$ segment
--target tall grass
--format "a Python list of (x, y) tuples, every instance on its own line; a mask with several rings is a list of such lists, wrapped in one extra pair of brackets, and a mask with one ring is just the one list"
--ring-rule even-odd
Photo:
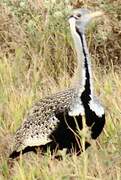
[[(121, 63), (121, 47), (120, 34), (121, 8), (120, 1), (84, 1), (50, 1), (38, 1), (22, 0), (23, 1), (2, 0), (0, 6), (0, 93), (0, 179), (31, 180), (38, 179), (51, 180), (74, 180), (76, 179), (103, 180), (101, 179), (110, 180), (114, 179), (121, 180), (121, 93), (121, 75), (120, 71)], [(67, 18), (72, 8), (87, 7), (93, 9), (101, 9), (105, 11), (105, 17), (91, 24), (87, 33), (88, 45), (92, 56), (93, 72), (95, 90), (105, 107), (106, 111), (106, 125), (104, 131), (96, 142), (92, 142), (92, 146), (78, 157), (74, 154), (70, 158), (64, 151), (60, 152), (63, 158), (60, 162), (50, 155), (49, 149), (45, 156), (37, 155), (30, 153), (20, 157), (20, 159), (8, 164), (7, 159), (12, 138), (12, 135), (20, 125), (24, 116), (31, 105), (38, 99), (69, 87), (76, 63), (76, 58), (72, 40), (69, 29)]]

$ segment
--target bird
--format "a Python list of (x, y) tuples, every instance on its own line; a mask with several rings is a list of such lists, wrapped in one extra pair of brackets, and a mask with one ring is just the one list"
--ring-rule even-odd
[(9, 156), (13, 158), (15, 153), (25, 152), (27, 148), (38, 147), (42, 147), (50, 145), (50, 147), (57, 147), (58, 149), (62, 149), (66, 148), (67, 152), (71, 152), (72, 149), (76, 148), (79, 150), (80, 146), (79, 144), (80, 138), (77, 133), (78, 127), (81, 131), (83, 127), (83, 121), (82, 117), (85, 116), (86, 125), (90, 128), (91, 134), (91, 138), (95, 139), (99, 136), (102, 131), (105, 124), (105, 113), (104, 108), (99, 101), (94, 95), (93, 90), (93, 84), (92, 75), (91, 62), (87, 45), (85, 34), (86, 28), (89, 23), (92, 19), (103, 15), (102, 11), (97, 11), (93, 12), (87, 9), (82, 8), (73, 10), (72, 14), (68, 18), (68, 20), (72, 37), (74, 43), (77, 56), (77, 68), (74, 74), (74, 79), (75, 79), (68, 89), (62, 91), (52, 95), (39, 100), (33, 105), (25, 117), (21, 125), (17, 130), (14, 136), (13, 147), (12, 153)]

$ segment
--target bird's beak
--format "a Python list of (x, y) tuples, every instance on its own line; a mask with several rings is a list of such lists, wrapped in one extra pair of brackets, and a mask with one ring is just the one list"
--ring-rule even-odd
[(104, 15), (104, 12), (100, 11), (94, 11), (96, 12), (91, 12), (90, 15), (91, 19), (92, 18), (98, 17)]

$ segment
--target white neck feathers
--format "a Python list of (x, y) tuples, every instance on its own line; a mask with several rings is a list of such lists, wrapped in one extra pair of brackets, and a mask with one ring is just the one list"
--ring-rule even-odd
[[(73, 38), (76, 51), (77, 55), (77, 69), (74, 75), (75, 84), (74, 85), (77, 89), (80, 97), (82, 91), (84, 90), (86, 81), (86, 71), (88, 70), (89, 73), (90, 83), (91, 97), (93, 92), (92, 84), (92, 80), (91, 65), (89, 58), (89, 54), (86, 41), (84, 33), (78, 33), (76, 29), (76, 23), (75, 25), (76, 21), (75, 18), (70, 18), (69, 20), (71, 32)], [(85, 65), (85, 61), (87, 61), (87, 68), (89, 69), (86, 69)]]

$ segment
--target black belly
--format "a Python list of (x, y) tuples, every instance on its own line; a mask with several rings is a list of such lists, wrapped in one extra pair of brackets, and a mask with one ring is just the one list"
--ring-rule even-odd
[(58, 147), (60, 149), (67, 148), (68, 152), (69, 151), (73, 148), (75, 149), (76, 147), (76, 150), (79, 144), (80, 140), (80, 138), (78, 136), (78, 131), (77, 133), (78, 127), (81, 131), (82, 127), (82, 118), (80, 114), (80, 116), (72, 117), (67, 114), (69, 113), (58, 113), (60, 114), (56, 114), (56, 116), (59, 120), (60, 121), (57, 128), (51, 133), (50, 137), (53, 141)]

